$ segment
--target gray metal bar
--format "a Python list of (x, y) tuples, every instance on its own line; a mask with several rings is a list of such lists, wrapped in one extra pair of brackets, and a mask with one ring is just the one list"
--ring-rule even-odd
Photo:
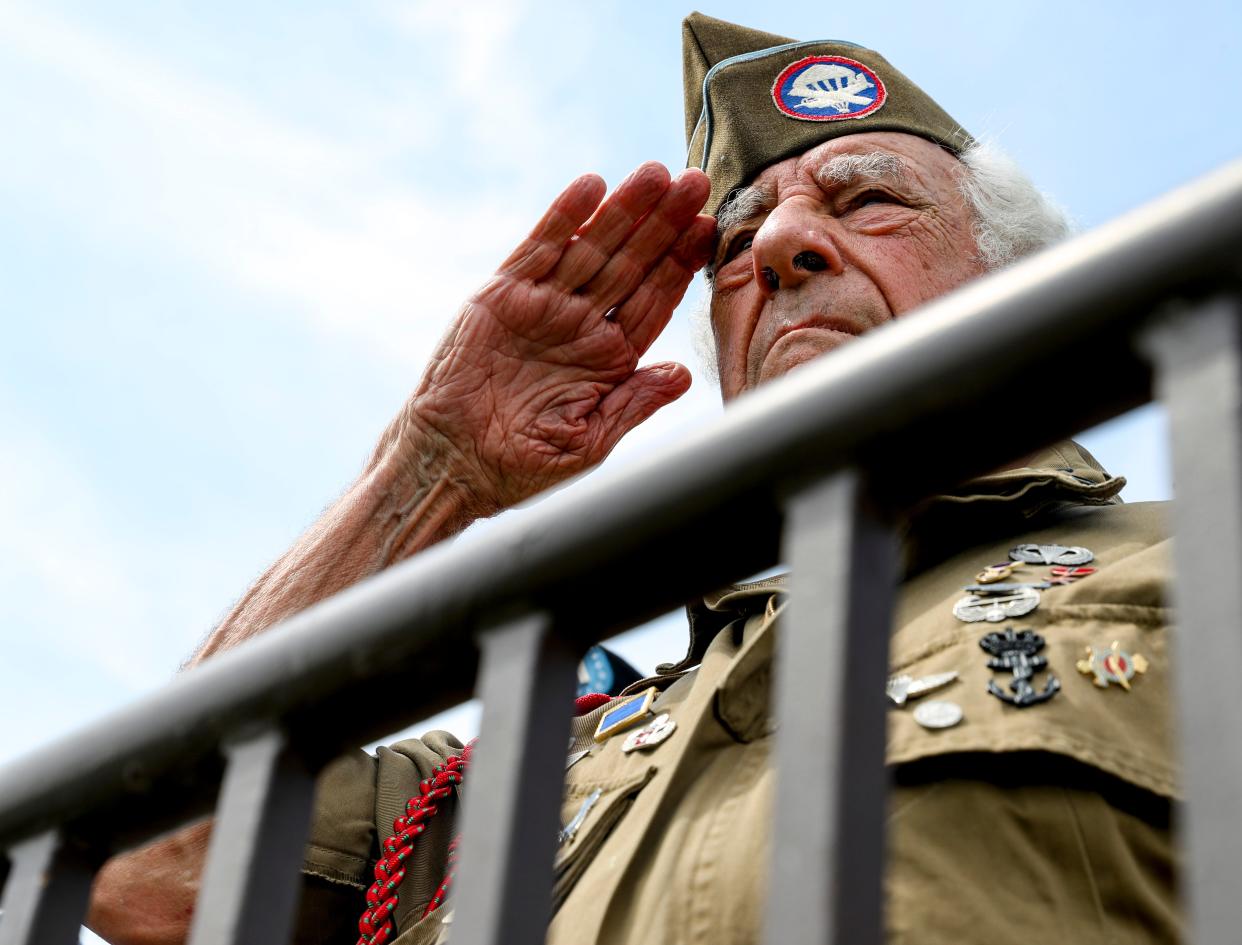
[(9, 851), (11, 866), (0, 904), (0, 945), (77, 945), (82, 921), (86, 913), (91, 886), (99, 861), (88, 848), (69, 839), (59, 830), (50, 830), (14, 845)]
[(1182, 887), (1188, 901), (1193, 940), (1203, 945), (1236, 945), (1242, 924), (1242, 899), (1237, 890), (1242, 868), (1242, 719), (1233, 696), (1242, 673), (1242, 579), (1242, 378), (1242, 306), (1238, 298), (1220, 297), (1154, 329), (1144, 343), (1157, 365), (1157, 389), (1169, 412), (1175, 497), (1173, 516), (1176, 581), (1172, 590), (1180, 627), (1174, 669), (1186, 799), (1181, 818), (1187, 853)]
[(893, 600), (897, 579), (896, 543), (891, 529), (879, 523), (864, 501), (860, 472), (848, 470), (831, 475), (795, 495), (787, 504), (785, 558), (792, 570), (789, 605), (782, 622), (776, 661), (776, 797), (765, 940), (770, 945), (878, 945), (882, 940), (881, 880), (887, 787), (884, 769), (885, 719), (884, 687)]
[(300, 870), (313, 800), (313, 778), (279, 730), (267, 729), (226, 747), (228, 763), (189, 940), (190, 945), (279, 945), (288, 941), (301, 881)]
[[(1138, 212), (975, 283), (737, 401), (719, 422), (619, 474), (595, 477), (470, 540), (439, 546), (290, 619), (281, 626), (182, 675), (163, 691), (0, 770), (0, 845), (89, 809), (135, 796), (138, 811), (175, 772), (183, 784), (208, 783), (201, 775), (221, 738), (249, 718), (287, 718), (316, 706), (322, 745), (339, 750), (356, 738), (378, 737), (402, 722), (468, 694), (476, 652), (459, 629), (524, 602), (556, 607), (559, 626), (581, 646), (675, 606), (677, 602), (764, 566), (762, 555), (775, 556), (775, 502), (770, 483), (848, 463), (902, 437), (925, 445), (953, 440), (955, 449), (924, 452), (920, 486), (934, 490), (938, 478), (992, 468), (1051, 438), (1128, 408), (1148, 397), (1126, 335), (1156, 297), (1210, 275), (1232, 273), (1242, 235), (1242, 166), (1241, 161)], [(1064, 374), (1090, 369), (1098, 393), (1082, 411), (1037, 411), (1025, 424), (993, 423), (988, 437), (960, 438), (960, 430), (1012, 388), (1012, 377), (1054, 370)], [(369, 697), (383, 678), (419, 695), (421, 701), (377, 706)], [(615, 595), (615, 579), (640, 567), (645, 578)], [(584, 619), (606, 595), (610, 602), (606, 621)], [(727, 538), (739, 532), (755, 537), (740, 548)], [(686, 554), (686, 535), (698, 536), (693, 554)]]
[(478, 747), (465, 779), (464, 832), (460, 878), (453, 893), (458, 903), (469, 904), (454, 912), (453, 941), (457, 945), (537, 945), (545, 940), (551, 899), (552, 865), (564, 772), (564, 761), (576, 675), (577, 655), (555, 636), (548, 615), (536, 612), (484, 634), (479, 691), (484, 707)]

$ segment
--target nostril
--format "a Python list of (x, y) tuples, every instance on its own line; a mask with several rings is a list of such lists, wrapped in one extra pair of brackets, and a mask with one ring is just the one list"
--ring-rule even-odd
[(827, 267), (827, 262), (824, 257), (817, 253), (812, 251), (803, 251), (795, 255), (792, 262), (794, 268), (813, 272), (824, 271)]
[(779, 288), (780, 281), (779, 276), (773, 268), (769, 267), (764, 267), (760, 270), (760, 274), (769, 290), (774, 291)]

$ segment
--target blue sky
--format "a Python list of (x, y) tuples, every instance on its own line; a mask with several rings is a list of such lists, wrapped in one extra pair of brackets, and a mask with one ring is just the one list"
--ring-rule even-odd
[[(0, 638), (0, 761), (166, 681), (246, 586), (351, 480), (462, 297), (481, 281), (567, 179), (591, 169), (615, 182), (643, 159), (683, 162), (679, 20), (689, 9), (660, 3), (372, 2), (330, 4), (0, 2), (0, 297), (6, 338), (0, 356)], [(1238, 4), (1192, 3), (917, 3), (798, 5), (703, 3), (704, 12), (799, 38), (841, 37), (877, 47), (975, 133), (992, 134), (1087, 228), (1242, 154)], [(1150, 409), (1086, 438), (1108, 466), (1131, 477), (1130, 500), (1168, 496), (1160, 414)], [(622, 463), (718, 411), (711, 385), (701, 380), (687, 398), (633, 436), (610, 462)], [(1042, 408), (1069, 410), (1092, 394), (1089, 378), (1015, 378), (1015, 392)], [(675, 621), (625, 644), (644, 669), (683, 647)], [(694, 363), (681, 318), (650, 355)]]

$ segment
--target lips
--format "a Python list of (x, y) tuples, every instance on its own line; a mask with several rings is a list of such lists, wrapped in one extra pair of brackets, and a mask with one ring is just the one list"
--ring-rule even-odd
[(821, 329), (839, 332), (857, 336), (868, 329), (869, 325), (860, 326), (857, 322), (847, 318), (825, 315), (814, 315), (797, 320), (781, 327), (776, 333), (773, 339), (773, 343), (782, 337), (795, 331), (806, 329)]

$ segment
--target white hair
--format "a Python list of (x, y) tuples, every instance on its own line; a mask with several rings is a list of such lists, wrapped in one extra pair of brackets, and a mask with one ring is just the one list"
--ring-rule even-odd
[[(976, 140), (959, 155), (965, 172), (959, 177), (959, 189), (975, 217), (972, 229), (980, 262), (989, 270), (998, 269), (1023, 256), (1067, 237), (1074, 229), (1066, 213), (1037, 188), (1011, 157), (992, 141)], [(845, 155), (832, 159), (818, 175), (836, 183), (857, 176), (879, 177), (900, 172), (903, 166), (899, 158), (885, 152), (860, 155)], [(704, 292), (691, 314), (691, 339), (698, 359), (712, 380), (718, 380), (715, 342), (710, 319), (711, 291)], [(722, 205), (720, 217), (745, 216), (771, 206), (759, 206), (765, 197), (748, 187)], [(703, 270), (709, 288), (712, 283), (712, 272)]]

